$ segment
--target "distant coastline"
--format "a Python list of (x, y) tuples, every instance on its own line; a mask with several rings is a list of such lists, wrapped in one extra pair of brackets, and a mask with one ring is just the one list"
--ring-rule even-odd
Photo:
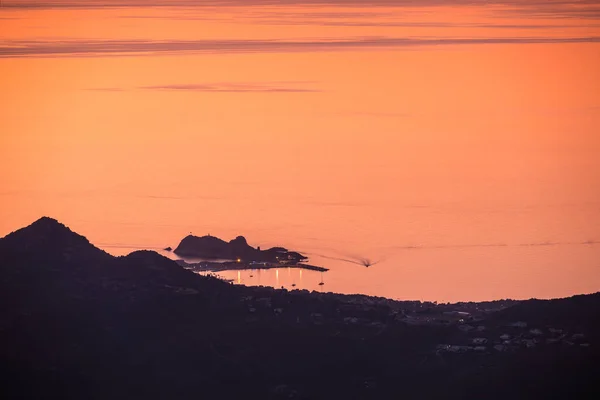
[[(498, 301), (449, 303), (392, 300), (388, 298), (261, 286), (235, 285), (233, 281), (196, 273), (153, 251), (137, 251), (115, 258), (54, 219), (43, 218), (0, 239), (0, 292), (3, 296), (0, 339), (4, 345), (1, 359), (8, 378), (8, 392), (23, 394), (23, 398), (65, 397), (63, 382), (73, 382), (68, 398), (120, 398), (125, 390), (135, 393), (151, 384), (141, 397), (147, 400), (170, 398), (195, 399), (200, 392), (210, 398), (235, 399), (309, 399), (342, 398), (371, 399), (405, 398), (411, 400), (430, 398), (454, 400), (469, 392), (491, 400), (511, 398), (545, 399), (554, 397), (581, 398), (570, 394), (597, 392), (600, 293), (553, 300)], [(241, 268), (311, 267), (286, 260), (281, 263), (213, 260), (212, 267)], [(48, 377), (56, 378), (61, 384), (48, 386)], [(299, 383), (281, 378), (300, 376)], [(507, 392), (507, 383), (520, 385)], [(199, 262), (206, 269), (211, 262)]]
[(182, 239), (178, 246), (172, 252), (183, 258), (199, 258), (204, 260), (196, 262), (189, 262), (184, 259), (175, 260), (177, 263), (185, 268), (195, 271), (207, 271), (214, 272), (232, 270), (270, 269), (285, 268), (295, 268), (323, 272), (329, 269), (303, 263), (309, 258), (299, 253), (282, 247), (274, 247), (264, 250), (250, 246), (242, 235), (228, 242), (210, 235), (200, 237), (189, 235)]
[(236, 270), (251, 270), (260, 269), (262, 270), (284, 268), (292, 268), (309, 270), (321, 272), (327, 272), (329, 269), (323, 267), (311, 265), (303, 263), (290, 263), (282, 264), (278, 263), (260, 262), (249, 263), (233, 261), (219, 262), (203, 261), (195, 263), (190, 263), (182, 259), (176, 260), (176, 262), (181, 266), (192, 271), (213, 272)]

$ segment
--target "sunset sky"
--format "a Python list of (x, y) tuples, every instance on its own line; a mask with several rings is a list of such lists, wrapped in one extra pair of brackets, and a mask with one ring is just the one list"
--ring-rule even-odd
[[(199, 1), (183, 0), (1, 0), (0, 21), (0, 237), (46, 214), (58, 219), (99, 245), (158, 246), (174, 245), (189, 232), (215, 234), (228, 240), (243, 233), (252, 245), (279, 245), (331, 255), (354, 252), (387, 259), (376, 271), (333, 263), (330, 289), (433, 299), (553, 297), (600, 290), (600, 233), (600, 1), (537, 0), (473, 1), (459, 0)], [(514, 268), (521, 282), (515, 287), (507, 277)], [(436, 249), (415, 255), (406, 248)]]

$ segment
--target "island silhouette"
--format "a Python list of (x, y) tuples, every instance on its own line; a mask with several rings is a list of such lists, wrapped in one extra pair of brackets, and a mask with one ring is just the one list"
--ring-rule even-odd
[(240, 260), (244, 262), (274, 262), (296, 263), (309, 258), (297, 252), (290, 251), (282, 247), (274, 247), (264, 250), (250, 246), (244, 236), (238, 236), (234, 239), (228, 242), (216, 237), (210, 235), (200, 236), (187, 235), (172, 252), (180, 256), (213, 259), (221, 259)]
[[(291, 251), (283, 247), (274, 247), (264, 250), (250, 246), (244, 236), (239, 236), (228, 242), (210, 235), (199, 236), (187, 235), (172, 252), (178, 256), (191, 258), (204, 259), (200, 262), (191, 262), (184, 260), (176, 260), (181, 265), (195, 270), (214, 271), (249, 269), (268, 269), (284, 267), (305, 269), (323, 272), (328, 271), (327, 268), (311, 265), (301, 262), (309, 259), (307, 256), (295, 251)], [(216, 260), (231, 260), (229, 261), (214, 261)]]

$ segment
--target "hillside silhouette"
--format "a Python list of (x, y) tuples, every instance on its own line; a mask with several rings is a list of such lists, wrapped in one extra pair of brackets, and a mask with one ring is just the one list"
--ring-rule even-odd
[[(466, 399), (475, 398), (498, 399), (597, 398), (600, 393), (597, 383), (600, 309), (600, 294), (548, 301), (496, 302), (449, 305), (415, 302), (397, 302), (380, 298), (239, 286), (193, 273), (152, 251), (137, 251), (123, 257), (114, 257), (93, 246), (87, 239), (54, 220), (46, 217), (0, 239), (0, 371), (3, 377), (2, 398), (123, 399), (196, 399), (200, 398), (251, 399)], [(551, 345), (542, 344), (554, 339), (539, 340), (535, 346), (514, 345), (510, 351), (494, 351), (491, 341), (505, 331), (525, 344), (533, 327), (570, 333), (566, 339)], [(476, 334), (463, 332), (467, 326), (491, 340), (484, 352), (439, 352), (439, 343), (469, 343)], [(432, 314), (444, 316), (456, 308), (472, 310), (473, 319), (430, 323)], [(528, 326), (522, 330), (506, 327), (515, 321)], [(496, 306), (496, 311), (475, 311)]]

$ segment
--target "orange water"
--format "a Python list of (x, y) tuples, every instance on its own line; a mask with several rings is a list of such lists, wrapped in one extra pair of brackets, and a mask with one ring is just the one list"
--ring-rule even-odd
[[(419, 8), (281, 6), (257, 7), (250, 0), (245, 7), (0, 8), (0, 236), (46, 215), (53, 216), (115, 255), (137, 248), (175, 246), (185, 234), (211, 234), (229, 240), (242, 233), (255, 246), (281, 245), (311, 254), (311, 263), (331, 268), (320, 287), (321, 273), (279, 270), (240, 273), (240, 283), (304, 288), (443, 301), (564, 296), (600, 290), (600, 146), (600, 67), (599, 20), (559, 5), (553, 8), (534, 2), (523, 8), (423, 6)], [(382, 261), (369, 269), (333, 258), (365, 257)], [(564, 43), (564, 38), (580, 38), (579, 43)], [(237, 271), (223, 274), (237, 282)], [(178, 40), (196, 50), (181, 50)], [(274, 40), (297, 43), (272, 46)], [(345, 45), (328, 45), (332, 40), (345, 41)], [(408, 38), (430, 42), (401, 42)]]

